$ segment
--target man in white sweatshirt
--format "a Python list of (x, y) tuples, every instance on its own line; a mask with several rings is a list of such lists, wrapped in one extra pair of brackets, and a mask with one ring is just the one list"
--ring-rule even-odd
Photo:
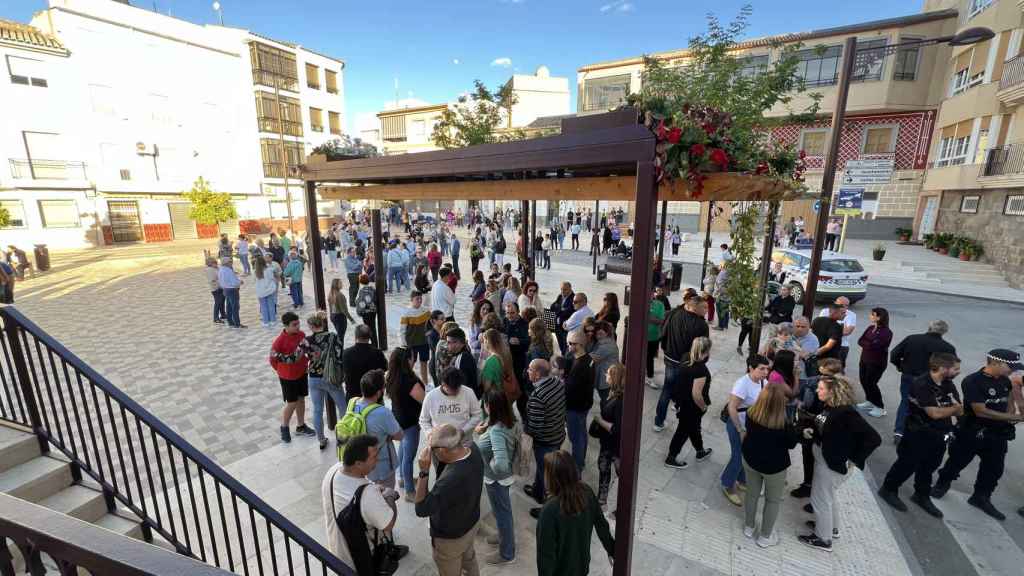
[[(476, 426), (481, 422), (482, 414), (480, 402), (475, 393), (469, 387), (463, 386), (464, 376), (458, 368), (449, 367), (441, 374), (441, 385), (428, 392), (424, 398), (420, 418), (421, 434), (428, 438), (433, 429), (443, 424), (451, 424), (463, 431), (463, 443), (467, 446), (473, 442), (473, 433)], [(443, 463), (437, 462), (438, 476), (443, 470)]]
[(450, 269), (442, 268), (438, 280), (435, 281), (431, 289), (431, 311), (438, 310), (442, 311), (445, 315), (446, 320), (454, 320), (455, 293), (448, 285), (448, 276), (452, 273)]

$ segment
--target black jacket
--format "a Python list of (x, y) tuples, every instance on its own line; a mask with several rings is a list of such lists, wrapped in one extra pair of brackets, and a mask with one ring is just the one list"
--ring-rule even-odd
[(932, 333), (924, 333), (907, 336), (895, 347), (890, 351), (890, 362), (902, 373), (913, 376), (918, 376), (928, 372), (928, 363), (931, 356), (936, 353), (945, 353), (956, 354), (955, 347), (944, 340), (940, 334)]
[(769, 313), (768, 322), (772, 324), (778, 324), (784, 322), (792, 322), (792, 316), (796, 303), (793, 297), (789, 296), (784, 298), (780, 296), (775, 296), (765, 309)]
[(343, 351), (342, 359), (346, 394), (348, 398), (361, 397), (360, 381), (363, 375), (374, 369), (387, 370), (387, 361), (381, 351), (368, 343), (356, 343)]
[(827, 409), (827, 414), (825, 422), (820, 432), (812, 426), (815, 442), (819, 444), (827, 465), (832, 471), (845, 475), (848, 470), (847, 462), (851, 462), (859, 468), (864, 469), (867, 457), (881, 444), (881, 437), (852, 406), (842, 406), (837, 408)]
[(556, 330), (561, 330), (561, 327), (565, 321), (569, 319), (575, 311), (575, 309), (573, 305), (574, 293), (570, 292), (568, 296), (564, 297), (560, 294), (552, 304), (550, 310), (556, 313), (557, 319), (557, 326)]
[(565, 380), (566, 392), (566, 410), (578, 412), (588, 412), (593, 405), (594, 387), (595, 381), (592, 360), (589, 354), (574, 360)]
[(463, 376), (463, 384), (473, 390), (476, 394), (478, 398), (482, 397), (479, 385), (479, 376), (476, 362), (469, 350), (468, 346), (457, 356), (451, 359), (450, 367), (458, 368)]
[(664, 350), (666, 359), (678, 363), (688, 360), (693, 340), (701, 336), (705, 337), (709, 336), (709, 330), (707, 322), (704, 317), (693, 313), (681, 307), (676, 307), (667, 314), (663, 329), (662, 348)]

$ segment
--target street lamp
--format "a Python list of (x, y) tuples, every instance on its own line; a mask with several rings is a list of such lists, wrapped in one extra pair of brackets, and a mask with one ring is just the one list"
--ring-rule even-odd
[(219, 23), (222, 27), (224, 24), (223, 13), (222, 6), (219, 1), (214, 1), (212, 4), (212, 9), (218, 13), (219, 19)]
[(872, 64), (902, 48), (912, 48), (942, 44), (948, 44), (952, 46), (965, 46), (988, 40), (996, 36), (991, 29), (980, 27), (971, 27), (954, 35), (914, 40), (870, 48), (857, 52), (857, 37), (846, 38), (842, 54), (843, 58), (838, 81), (838, 90), (836, 103), (832, 118), (827, 155), (823, 173), (819, 208), (811, 260), (803, 306), (803, 314), (809, 318), (813, 316), (814, 305), (827, 223), (829, 216), (839, 147), (845, 116), (845, 111), (851, 79), (855, 67), (866, 72)]

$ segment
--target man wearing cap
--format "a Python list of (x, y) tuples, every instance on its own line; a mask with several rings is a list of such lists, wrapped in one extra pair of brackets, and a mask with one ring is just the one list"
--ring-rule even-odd
[[(420, 454), (418, 460), (419, 472), (416, 485), (415, 508), (417, 516), (429, 518), (434, 561), (441, 576), (478, 576), (479, 570), (475, 554), (474, 539), (479, 528), (480, 506), (484, 475), (484, 464), (476, 443), (470, 442), (467, 447), (463, 442), (463, 431), (450, 424), (442, 424), (432, 430), (427, 439), (427, 445)], [(433, 487), (428, 490), (432, 456), (445, 464), (444, 472), (437, 478)]]
[(964, 415), (957, 429), (945, 464), (939, 472), (938, 480), (932, 491), (932, 498), (941, 498), (949, 489), (951, 483), (976, 456), (981, 458), (972, 496), (968, 499), (968, 503), (1001, 522), (1006, 516), (993, 506), (990, 499), (1004, 470), (1004, 463), (1009, 441), (1015, 438), (1015, 424), (1024, 420), (1018, 412), (1013, 386), (1020, 386), (1011, 382), (1009, 375), (1022, 369), (1019, 353), (1004, 349), (996, 349), (988, 352), (986, 365), (980, 370), (964, 378), (962, 384)]
[(903, 436), (905, 422), (908, 412), (908, 397), (911, 385), (916, 378), (928, 373), (928, 363), (932, 355), (938, 353), (947, 353), (956, 355), (955, 347), (943, 339), (943, 335), (948, 332), (949, 327), (948, 323), (942, 320), (934, 320), (929, 323), (927, 333), (909, 335), (893, 348), (890, 353), (890, 362), (901, 372), (900, 391), (901, 399), (897, 413), (894, 429), (894, 443), (899, 443)]

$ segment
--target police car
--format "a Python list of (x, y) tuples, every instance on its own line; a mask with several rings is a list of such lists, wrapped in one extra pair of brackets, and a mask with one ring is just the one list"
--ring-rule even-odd
[[(815, 300), (824, 301), (832, 301), (837, 297), (846, 296), (852, 304), (866, 297), (868, 275), (860, 263), (856, 258), (835, 252), (823, 251)], [(790, 288), (792, 295), (797, 302), (802, 300), (806, 288), (811, 259), (811, 250), (777, 249), (772, 252), (772, 263), (781, 262), (785, 277), (782, 283)]]

